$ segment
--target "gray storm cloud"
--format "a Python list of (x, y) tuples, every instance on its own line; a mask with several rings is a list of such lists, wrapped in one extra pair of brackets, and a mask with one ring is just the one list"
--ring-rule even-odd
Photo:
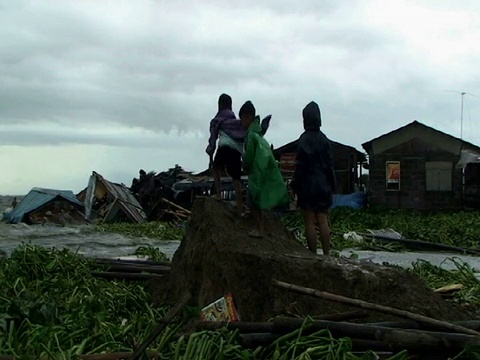
[[(334, 138), (357, 145), (369, 138), (368, 128), (387, 130), (393, 126), (401, 126), (416, 118), (447, 127), (458, 118), (458, 97), (443, 90), (476, 88), (479, 72), (474, 62), (480, 58), (479, 50), (453, 64), (433, 65), (427, 55), (409, 47), (409, 39), (387, 24), (377, 25), (387, 10), (374, 12), (381, 2), (373, 1), (364, 6), (341, 1), (304, 1), (293, 6), (291, 1), (272, 1), (259, 3), (255, 1), (211, 2), (202, 5), (194, 1), (183, 0), (179, 2), (155, 1), (117, 2), (29, 1), (1, 1), (0, 86), (0, 125), (47, 123), (88, 127), (103, 122), (115, 123), (125, 127), (134, 126), (165, 133), (175, 128), (182, 132), (205, 131), (209, 120), (215, 114), (217, 97), (222, 92), (233, 94), (235, 111), (246, 99), (251, 99), (263, 113), (273, 113), (278, 128), (285, 129), (299, 119), (299, 111), (312, 99), (318, 101), (325, 115), (325, 123)], [(74, 135), (68, 134), (55, 136), (58, 142), (112, 143), (108, 136)], [(12, 130), (2, 136), (5, 141), (26, 145), (35, 137)], [(422, 6), (440, 11), (452, 11), (445, 2), (424, 1)], [(472, 100), (471, 114), (480, 109)], [(356, 126), (354, 140), (348, 130)], [(430, 31), (425, 17), (425, 27), (417, 31)], [(469, 10), (465, 4), (460, 12)]]
[(479, 24), (480, 2), (439, 0), (367, 0), (360, 2), (341, 0), (314, 1), (268, 0), (197, 1), (191, 0), (81, 0), (0, 0), (0, 167), (4, 176), (0, 180), (0, 194), (24, 194), (33, 186), (82, 189), (93, 169), (111, 180), (129, 183), (140, 167), (160, 171), (178, 163), (193, 171), (202, 171), (209, 164), (204, 150), (207, 145), (209, 120), (215, 115), (218, 95), (227, 91), (233, 98), (233, 107), (236, 113), (244, 101), (252, 100), (260, 115), (274, 114), (266, 139), (277, 147), (297, 138), (303, 130), (301, 111), (312, 99), (321, 106), (324, 133), (330, 138), (361, 149), (361, 144), (416, 119), (456, 136), (460, 133), (460, 92), (465, 92), (463, 133), (467, 141), (480, 144), (480, 130), (476, 124), (480, 111), (480, 71)]

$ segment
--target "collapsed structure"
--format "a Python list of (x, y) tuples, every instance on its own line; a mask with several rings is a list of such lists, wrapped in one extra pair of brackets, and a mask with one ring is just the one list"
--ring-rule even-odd
[(84, 218), (83, 214), (84, 208), (84, 204), (76, 198), (72, 191), (66, 190), (59, 190), (47, 189), (35, 187), (12, 209), (12, 211), (4, 214), (4, 220), (13, 223), (18, 223), (23, 222), (29, 224), (40, 224), (51, 223), (59, 225), (72, 224), (79, 224), (84, 223)]
[(105, 179), (99, 173), (92, 172), (85, 194), (84, 202), (85, 204), (85, 219), (89, 221), (95, 221), (100, 218), (102, 222), (113, 222), (114, 220), (118, 222), (135, 222), (140, 223), (146, 220), (146, 215), (141, 206), (133, 195), (125, 185), (113, 183)]

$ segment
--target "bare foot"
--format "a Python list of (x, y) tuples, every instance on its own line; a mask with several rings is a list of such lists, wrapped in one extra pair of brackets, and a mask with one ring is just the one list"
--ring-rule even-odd
[(257, 238), (261, 238), (264, 236), (257, 230), (253, 230), (248, 233), (248, 234), (250, 237)]
[(246, 217), (247, 219), (250, 213), (249, 211), (245, 211), (239, 214), (241, 218), (245, 219)]

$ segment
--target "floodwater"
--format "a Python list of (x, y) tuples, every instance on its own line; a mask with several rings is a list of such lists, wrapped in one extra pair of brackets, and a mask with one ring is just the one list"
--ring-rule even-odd
[[(48, 248), (54, 247), (61, 249), (65, 248), (86, 256), (97, 257), (122, 257), (130, 255), (140, 246), (150, 246), (159, 247), (170, 259), (179, 245), (179, 241), (169, 241), (147, 238), (130, 237), (118, 234), (95, 231), (93, 225), (59, 227), (61, 226), (34, 225), (30, 226), (22, 223), (18, 224), (8, 224), (0, 222), (0, 254), (4, 252), (7, 256), (22, 243), (27, 243)], [(0, 196), (0, 216), (5, 210), (10, 207), (13, 197), (9, 196)], [(21, 197), (16, 197), (19, 202)]]
[(424, 260), (429, 262), (434, 265), (439, 266), (444, 269), (451, 270), (456, 269), (455, 264), (449, 259), (456, 258), (468, 264), (473, 268), (480, 272), (480, 257), (450, 253), (440, 252), (396, 252), (374, 251), (350, 249), (347, 249), (341, 252), (341, 256), (349, 257), (353, 254), (355, 254), (355, 258), (360, 261), (371, 261), (378, 264), (388, 263), (392, 265), (397, 265), (406, 268), (411, 267), (413, 263), (419, 260)]
[[(93, 226), (64, 227), (18, 224), (8, 224), (0, 223), (0, 251), (8, 255), (23, 242), (49, 248), (55, 247), (60, 249), (65, 248), (86, 256), (97, 257), (124, 257), (130, 255), (140, 246), (150, 245), (158, 248), (171, 258), (181, 242), (175, 240), (169, 241), (147, 238), (130, 237), (118, 234), (94, 231)], [(409, 268), (413, 262), (422, 259), (446, 269), (455, 269), (454, 263), (445, 259), (454, 257), (458, 258), (475, 268), (480, 270), (480, 257), (468, 256), (450, 253), (420, 252), (389, 252), (348, 249), (341, 252), (342, 256), (349, 257), (353, 254), (359, 261), (370, 261), (380, 264), (385, 262)]]
[[(54, 247), (59, 249), (66, 248), (83, 255), (94, 257), (124, 257), (130, 255), (140, 246), (156, 246), (170, 258), (171, 258), (181, 242), (175, 240), (169, 241), (147, 238), (131, 237), (114, 233), (98, 232), (91, 225), (65, 227), (18, 224), (10, 224), (0, 223), (0, 253), (10, 254), (15, 248), (24, 243), (50, 248)], [(354, 254), (359, 261), (371, 261), (378, 264), (387, 263), (409, 268), (413, 262), (422, 259), (446, 269), (455, 269), (455, 265), (447, 259), (455, 257), (467, 263), (475, 269), (480, 269), (480, 257), (469, 256), (450, 253), (426, 252), (389, 252), (348, 249), (341, 252), (342, 256), (349, 257)], [(13, 198), (0, 196), (0, 214), (9, 206)]]
[(149, 245), (160, 248), (169, 258), (172, 256), (179, 244), (179, 241), (169, 241), (147, 238), (130, 237), (118, 234), (94, 231), (93, 226), (64, 227), (18, 224), (2, 224), (0, 226), (0, 251), (9, 255), (15, 248), (24, 243), (50, 248), (54, 247), (61, 249), (65, 248), (86, 256), (97, 257), (121, 257), (131, 255), (140, 246), (145, 246)]

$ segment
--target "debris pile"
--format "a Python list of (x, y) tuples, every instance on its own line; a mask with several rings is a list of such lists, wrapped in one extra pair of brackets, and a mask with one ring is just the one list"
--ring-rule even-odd
[[(147, 173), (143, 170), (139, 170), (139, 178), (133, 178), (130, 190), (134, 195), (143, 209), (145, 210), (148, 220), (174, 220), (185, 219), (188, 215), (195, 196), (204, 194), (210, 191), (213, 186), (213, 181), (205, 183), (206, 178), (201, 176), (196, 176), (191, 172), (185, 171), (180, 165), (175, 165), (175, 167), (163, 172), (157, 174), (153, 171)], [(175, 185), (180, 183), (180, 187)]]
[[(129, 222), (138, 223), (149, 221), (167, 220), (184, 221), (190, 216), (190, 208), (196, 195), (208, 192), (213, 185), (213, 181), (209, 181), (205, 178), (196, 176), (177, 165), (167, 171), (158, 174), (154, 172), (146, 173), (141, 169), (139, 179), (133, 179), (131, 187), (109, 181), (95, 171), (90, 176), (87, 187), (75, 196), (72, 191), (33, 188), (27, 196), (17, 205), (16, 198), (11, 208), (3, 214), (3, 219), (13, 223), (24, 222), (28, 224), (44, 224), (48, 223), (57, 225), (93, 223)], [(180, 183), (178, 189), (174, 186)]]
[[(192, 305), (203, 307), (229, 293), (233, 296), (242, 321), (265, 321), (276, 315), (315, 316), (353, 311), (355, 307), (339, 302), (322, 299), (313, 299), (306, 295), (298, 295), (274, 285), (274, 279), (347, 297), (404, 310), (436, 319), (451, 320), (465, 320), (469, 316), (458, 306), (447, 302), (428, 288), (420, 279), (398, 267), (384, 266), (342, 258), (326, 257), (311, 254), (284, 226), (274, 215), (267, 216), (265, 225), (266, 235), (263, 239), (250, 238), (247, 234), (253, 226), (253, 220), (236, 217), (234, 206), (209, 198), (197, 197), (188, 225), (187, 233), (173, 259), (169, 281), (159, 281), (152, 284), (154, 296), (160, 301), (176, 302), (187, 289), (192, 293)], [(398, 317), (369, 311), (369, 321), (398, 320)]]

